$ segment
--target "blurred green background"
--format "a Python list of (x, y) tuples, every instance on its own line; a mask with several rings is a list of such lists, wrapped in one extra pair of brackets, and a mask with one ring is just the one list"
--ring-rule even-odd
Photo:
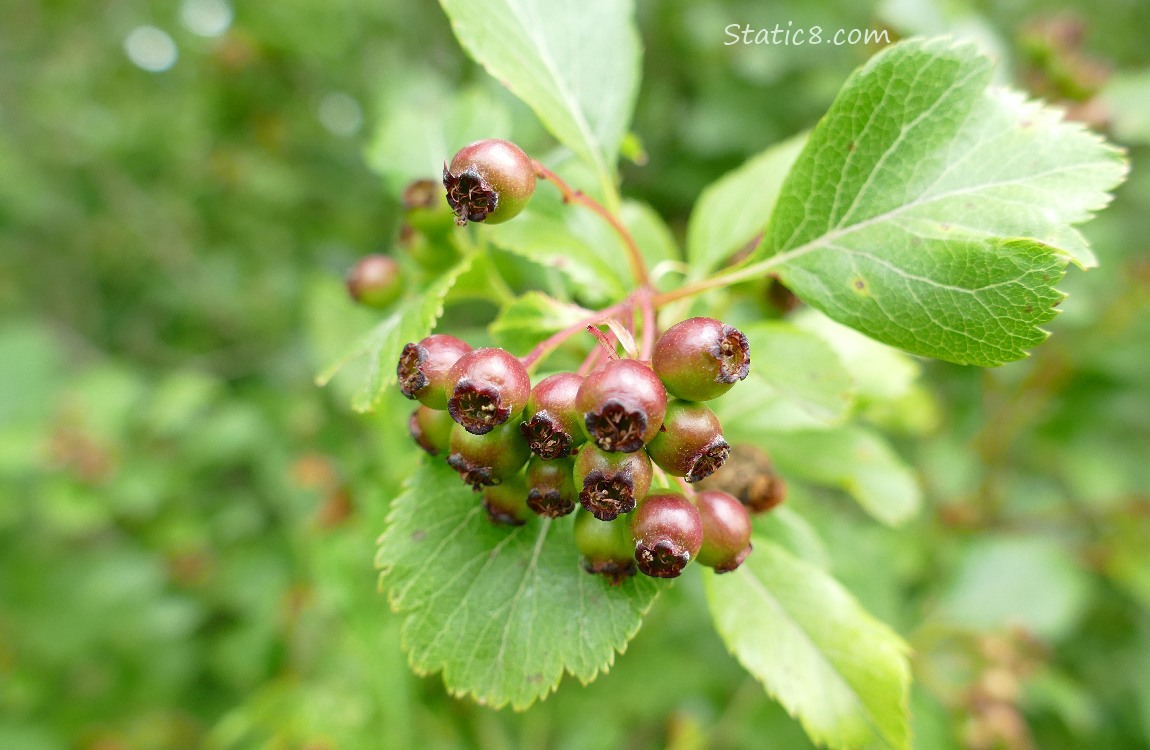
[[(227, 0), (5, 0), (0, 6), (0, 746), (3, 750), (216, 748), (804, 748), (804, 734), (727, 655), (711, 629), (694, 576), (663, 596), (627, 654), (589, 689), (572, 684), (527, 713), (496, 712), (447, 696), (438, 678), (412, 676), (400, 649), (398, 622), (376, 590), (371, 556), (388, 504), (414, 456), (403, 428), (408, 406), (392, 399), (374, 416), (351, 415), (346, 392), (312, 385), (341, 323), (324, 317), (323, 300), (359, 255), (395, 251), (400, 193), (364, 158), (376, 134), (458, 87), (476, 85), (513, 106), (515, 137), (530, 147), (551, 147), (531, 117), (462, 56), (437, 5), (386, 0), (231, 2)], [(1103, 264), (1088, 274), (1071, 271), (1053, 337), (1028, 360), (991, 371), (926, 363), (927, 405), (863, 416), (889, 430), (927, 489), (928, 507), (909, 528), (889, 530), (810, 489), (794, 497), (824, 538), (833, 570), (872, 612), (898, 629), (914, 647), (917, 748), (1150, 748), (1150, 495), (1150, 169), (1150, 5), (1138, 0), (1087, 3), (894, 0), (882, 4), (639, 0), (645, 74), (634, 127), (648, 159), (625, 167), (624, 193), (652, 203), (680, 231), (701, 188), (753, 153), (812, 124), (871, 47), (724, 47), (726, 24), (885, 28), (894, 35), (951, 32), (978, 37), (1002, 58), (1002, 80), (1056, 102), (1129, 149), (1134, 170), (1110, 209), (1085, 228)]]

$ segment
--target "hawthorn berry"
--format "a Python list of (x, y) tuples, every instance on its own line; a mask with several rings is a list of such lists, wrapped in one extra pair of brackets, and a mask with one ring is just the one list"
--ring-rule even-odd
[(657, 435), (662, 424), (667, 404), (667, 395), (661, 380), (650, 367), (632, 359), (608, 360), (594, 370), (583, 380), (576, 397), (576, 406), (583, 419), (583, 426), (589, 438), (603, 451), (635, 452)]
[(450, 438), (450, 453), (447, 459), (448, 464), (459, 473), (462, 480), (476, 491), (485, 486), (495, 485), (515, 475), (527, 462), (530, 452), (512, 425), (504, 424), (484, 434), (474, 434), (457, 425), (452, 427)]
[(404, 211), (405, 225), (416, 230), (426, 237), (441, 238), (454, 226), (454, 212), (442, 201), (442, 188), (434, 180), (422, 179), (409, 183), (403, 191), (401, 198)]
[(401, 296), (403, 289), (403, 279), (399, 264), (390, 256), (379, 254), (372, 254), (362, 258), (350, 269), (345, 280), (348, 291), (353, 300), (366, 306), (377, 308), (387, 308)]
[(679, 322), (664, 332), (656, 342), (653, 353), (652, 366), (670, 394), (687, 401), (706, 401), (720, 396), (731, 388), (734, 383), (747, 377), (750, 363), (749, 345), (746, 336), (736, 329), (712, 318), (696, 317)]
[(443, 184), (447, 192), (447, 201), (457, 217), (456, 223), (463, 227), (468, 221), (496, 224), (509, 220), (522, 211), (535, 191), (535, 170), (531, 160), (518, 146), (507, 141), (496, 139), (486, 139), (468, 145), (456, 153), (449, 165), (444, 163)]
[(465, 354), (473, 349), (459, 338), (445, 334), (433, 334), (416, 343), (406, 343), (401, 353), (396, 370), (400, 388), (405, 397), (419, 400), (425, 405), (433, 409), (446, 409), (448, 400), (447, 389), (449, 372), (454, 364)]
[(703, 528), (703, 540), (697, 558), (700, 563), (720, 573), (730, 572), (738, 567), (751, 552), (751, 520), (747, 509), (740, 500), (725, 492), (719, 491), (705, 491), (696, 494), (696, 501)]
[(702, 481), (698, 486), (698, 490), (722, 490), (734, 496), (742, 502), (751, 513), (764, 513), (779, 505), (785, 500), (787, 489), (785, 479), (778, 473), (770, 459), (764, 451), (756, 446), (745, 444), (733, 445), (724, 470)]
[(521, 474), (515, 474), (498, 484), (485, 487), (483, 491), (483, 507), (490, 521), (496, 525), (513, 526), (523, 526), (532, 515), (526, 503), (527, 489)]
[(466, 353), (453, 365), (447, 376), (447, 390), (450, 394), (447, 407), (453, 419), (471, 433), (484, 434), (521, 412), (526, 404), (531, 391), (530, 376), (521, 361), (503, 349), (495, 348), (479, 348)]
[(584, 378), (576, 373), (567, 372), (555, 374), (543, 379), (533, 387), (525, 411), (526, 420), (522, 422), (520, 428), (532, 451), (542, 459), (549, 460), (569, 455), (586, 439), (580, 427), (581, 418), (575, 406), (576, 396)]
[(607, 453), (590, 444), (580, 449), (575, 462), (575, 485), (580, 488), (579, 500), (582, 506), (599, 520), (610, 521), (622, 514), (630, 512), (646, 495), (650, 487), (652, 476), (652, 467), (650, 459), (644, 451), (629, 453)]
[(448, 453), (450, 444), (450, 435), (455, 423), (446, 411), (432, 409), (421, 404), (412, 414), (409, 420), (409, 431), (416, 444), (432, 456), (436, 456)]
[(661, 430), (645, 448), (654, 462), (671, 475), (685, 477), (688, 482), (696, 482), (708, 476), (724, 465), (731, 448), (722, 436), (719, 419), (705, 404), (675, 399), (669, 402)]
[(699, 510), (682, 495), (666, 493), (649, 495), (635, 511), (630, 520), (630, 529), (635, 543), (634, 554), (639, 570), (650, 577), (671, 578), (679, 576), (685, 566), (698, 554), (703, 542), (703, 524)]
[(588, 512), (581, 509), (577, 512), (574, 524), (574, 536), (576, 546), (581, 555), (581, 566), (589, 573), (605, 576), (612, 585), (618, 585), (636, 573), (634, 554), (634, 544), (628, 523), (623, 519), (605, 523), (598, 520)]
[(527, 486), (527, 506), (538, 515), (554, 518), (569, 514), (574, 510), (577, 494), (575, 488), (573, 474), (573, 460), (569, 458), (550, 460), (544, 460), (538, 456), (532, 456), (529, 461), (526, 474)]

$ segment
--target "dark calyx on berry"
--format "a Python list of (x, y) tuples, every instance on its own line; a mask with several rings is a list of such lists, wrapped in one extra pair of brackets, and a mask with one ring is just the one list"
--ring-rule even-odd
[(516, 431), (509, 425), (505, 424), (495, 428), (487, 433), (479, 435), (468, 432), (458, 425), (453, 426), (450, 439), (450, 453), (447, 459), (448, 464), (458, 472), (463, 481), (477, 491), (486, 486), (495, 485), (516, 474), (527, 461), (530, 453)]
[(529, 461), (526, 475), (527, 483), (527, 506), (538, 515), (554, 518), (570, 514), (575, 508), (577, 494), (575, 488), (573, 476), (573, 460), (569, 458), (550, 460), (544, 460), (538, 456), (533, 456)]
[(452, 418), (469, 432), (476, 434), (485, 434), (521, 412), (530, 396), (530, 377), (522, 363), (515, 357), (504, 350), (495, 348), (480, 348), (463, 355), (450, 370), (447, 380), (452, 391), (447, 406)]
[(731, 388), (734, 383), (747, 377), (750, 363), (749, 344), (745, 336), (739, 330), (711, 318), (696, 317), (682, 321), (668, 329), (655, 344), (652, 362), (655, 371), (663, 381), (668, 392), (682, 400), (703, 401), (718, 397)]
[(579, 426), (580, 417), (575, 405), (576, 397), (584, 378), (576, 373), (559, 373), (543, 379), (533, 387), (525, 412), (527, 419), (521, 425), (521, 431), (529, 446), (535, 454), (546, 460), (556, 459), (571, 454), (576, 446), (584, 441), (584, 436)]
[(530, 158), (517, 146), (504, 140), (488, 139), (470, 144), (455, 154), (450, 165), (444, 163), (443, 182), (448, 203), (456, 216), (456, 221), (461, 227), (469, 221), (495, 224), (508, 220), (523, 210), (535, 190), (535, 170)]
[(378, 308), (387, 308), (401, 296), (403, 289), (403, 279), (399, 264), (391, 257), (379, 254), (364, 256), (348, 273), (346, 279), (346, 285), (351, 298), (362, 305)]
[(412, 414), (409, 420), (409, 431), (414, 441), (425, 451), (433, 456), (447, 453), (449, 449), (451, 432), (455, 424), (447, 412), (433, 409), (421, 404)]
[(647, 366), (633, 359), (611, 360), (596, 368), (586, 377), (577, 394), (576, 405), (583, 418), (583, 425), (588, 436), (602, 451), (627, 453), (637, 451), (657, 434), (663, 421), (667, 399), (666, 392), (658, 376)]
[(525, 501), (527, 492), (522, 476), (517, 474), (497, 485), (486, 487), (483, 492), (483, 507), (490, 521), (496, 525), (513, 526), (523, 526), (532, 515)]
[(686, 565), (699, 553), (703, 540), (703, 527), (699, 510), (683, 496), (675, 494), (659, 494), (648, 496), (632, 516), (630, 525), (635, 544), (634, 556), (640, 571), (651, 577), (670, 578), (679, 576)]
[(747, 509), (740, 500), (723, 491), (705, 491), (696, 494), (696, 501), (703, 525), (703, 542), (697, 557), (700, 563), (720, 573), (730, 572), (740, 566), (752, 550), (750, 541), (752, 529), (750, 516)]
[(689, 482), (697, 482), (712, 474), (726, 462), (731, 449), (721, 434), (721, 425), (716, 415), (703, 403), (676, 400), (669, 402), (661, 431), (647, 446), (647, 451), (655, 463), (670, 474), (683, 477)]
[(447, 397), (446, 388), (452, 366), (465, 354), (471, 351), (471, 346), (456, 337), (445, 334), (433, 334), (416, 343), (409, 343), (404, 346), (397, 365), (397, 377), (401, 391), (408, 399), (417, 399), (430, 408), (437, 409), (447, 409)]
[(634, 544), (628, 523), (623, 519), (605, 523), (598, 520), (587, 512), (579, 511), (575, 519), (574, 534), (576, 546), (581, 555), (581, 565), (586, 572), (603, 576), (613, 585), (619, 585), (628, 578), (634, 576), (637, 570), (634, 558)]
[(606, 453), (589, 444), (581, 449), (575, 463), (575, 477), (577, 485), (581, 487), (579, 498), (581, 505), (596, 518), (602, 521), (609, 521), (634, 509), (637, 503), (645, 497), (650, 487), (652, 472), (650, 459), (645, 452), (625, 453)]

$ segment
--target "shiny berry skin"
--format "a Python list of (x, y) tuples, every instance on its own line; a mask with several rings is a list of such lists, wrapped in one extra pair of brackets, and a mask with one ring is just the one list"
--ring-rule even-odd
[(527, 462), (530, 452), (512, 425), (506, 424), (495, 428), (487, 433), (479, 435), (468, 432), (458, 425), (453, 426), (450, 439), (450, 452), (447, 459), (448, 464), (459, 473), (462, 480), (476, 491), (483, 487), (498, 484), (517, 473)]
[(433, 409), (421, 404), (412, 414), (409, 420), (409, 432), (416, 444), (432, 456), (445, 455), (449, 452), (451, 430), (456, 425), (447, 412)]
[[(447, 376), (449, 397), (447, 407), (453, 419), (473, 434), (484, 434), (521, 413), (531, 393), (530, 376), (520, 360), (501, 348), (479, 348), (464, 354), (451, 369)], [(514, 424), (518, 431), (518, 421)]]
[(432, 409), (447, 409), (447, 388), (451, 368), (462, 356), (472, 350), (470, 346), (458, 338), (445, 334), (433, 334), (416, 343), (409, 343), (403, 347), (397, 366), (398, 382), (403, 395), (410, 399), (417, 399)]
[(601, 522), (586, 511), (580, 510), (576, 516), (574, 526), (575, 544), (581, 555), (581, 564), (586, 572), (604, 576), (613, 585), (618, 585), (637, 572), (634, 556), (634, 544), (627, 520), (623, 518), (610, 522)]
[(538, 515), (554, 518), (570, 514), (575, 508), (577, 496), (573, 475), (573, 460), (569, 458), (550, 460), (544, 460), (538, 456), (532, 456), (528, 463), (526, 475), (527, 491), (527, 506)]
[(650, 487), (652, 476), (652, 464), (646, 453), (642, 451), (631, 453), (606, 453), (591, 445), (587, 445), (580, 449), (575, 462), (575, 484), (580, 490), (579, 498), (582, 506), (599, 520), (610, 521), (622, 514), (630, 512), (646, 495)]
[(730, 572), (740, 566), (751, 551), (751, 520), (747, 509), (740, 500), (729, 494), (721, 491), (706, 491), (696, 494), (696, 502), (703, 525), (703, 542), (696, 559), (702, 564), (713, 569), (718, 573)]
[(496, 525), (511, 526), (522, 526), (533, 516), (526, 503), (527, 489), (521, 474), (515, 474), (498, 484), (486, 487), (483, 491), (483, 505), (489, 520)]
[(353, 300), (366, 306), (377, 308), (387, 308), (402, 295), (404, 282), (399, 264), (391, 257), (379, 254), (373, 254), (364, 257), (351, 268), (345, 280), (348, 291)]
[(651, 368), (633, 359), (608, 360), (593, 370), (584, 380), (577, 393), (576, 406), (583, 419), (583, 426), (588, 436), (602, 451), (636, 452), (657, 435), (662, 424), (667, 404), (667, 394), (659, 378)]
[(656, 494), (648, 496), (633, 514), (630, 521), (631, 532), (635, 542), (635, 558), (640, 571), (651, 577), (670, 578), (679, 576), (685, 566), (696, 557), (703, 543), (703, 525), (699, 510), (681, 494)]
[(711, 318), (696, 317), (681, 321), (664, 332), (655, 345), (651, 364), (670, 394), (687, 401), (706, 401), (720, 396), (729, 390), (734, 383), (747, 377), (750, 363), (749, 343), (744, 335), (736, 329)]
[(521, 425), (521, 431), (533, 453), (546, 460), (569, 456), (586, 438), (580, 426), (581, 418), (575, 406), (576, 397), (584, 377), (568, 372), (555, 374), (543, 379), (533, 387), (525, 411), (525, 420)]
[(721, 467), (728, 458), (730, 447), (721, 434), (721, 426), (717, 416), (705, 404), (674, 399), (669, 402), (662, 429), (646, 447), (648, 453), (656, 464), (673, 476), (685, 477), (688, 482), (696, 482), (708, 476)]
[(495, 139), (486, 139), (468, 145), (456, 153), (449, 166), (444, 163), (443, 184), (447, 192), (447, 201), (456, 215), (456, 221), (461, 227), (469, 221), (495, 224), (504, 222), (519, 214), (531, 199), (535, 189), (535, 170), (531, 160), (519, 147), (507, 141)]

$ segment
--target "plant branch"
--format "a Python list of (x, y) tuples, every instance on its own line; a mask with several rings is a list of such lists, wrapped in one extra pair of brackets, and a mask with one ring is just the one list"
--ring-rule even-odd
[(617, 314), (631, 305), (631, 299), (627, 298), (618, 304), (605, 308), (586, 317), (574, 324), (554, 334), (538, 344), (526, 356), (520, 358), (525, 367), (531, 368), (556, 349), (565, 341), (572, 336), (583, 331), (589, 326), (595, 326), (599, 324), (605, 319)]
[(639, 359), (645, 361), (651, 361), (657, 325), (651, 290), (644, 288), (637, 293), (642, 320), (642, 330), (639, 354)]
[(534, 159), (532, 162), (537, 176), (553, 183), (562, 195), (564, 202), (580, 204), (597, 214), (612, 227), (622, 240), (626, 250), (632, 274), (638, 287), (646, 287), (650, 285), (650, 277), (640, 250), (629, 230), (622, 223), (618, 217), (593, 198), (581, 191), (574, 189), (556, 174)]

